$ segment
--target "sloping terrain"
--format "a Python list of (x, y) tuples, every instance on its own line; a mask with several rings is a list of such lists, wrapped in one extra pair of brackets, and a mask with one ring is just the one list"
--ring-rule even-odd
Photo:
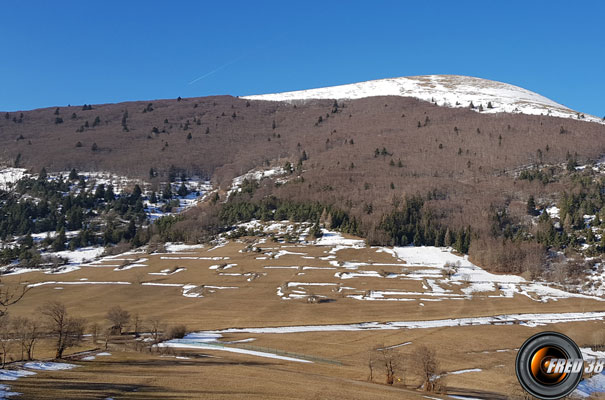
[[(476, 218), (492, 203), (526, 200), (529, 192), (539, 197), (563, 190), (561, 186), (515, 183), (513, 174), (528, 166), (541, 164), (562, 164), (572, 156), (580, 162), (599, 158), (605, 151), (605, 126), (576, 120), (517, 114), (484, 114), (465, 109), (448, 108), (409, 98), (392, 96), (342, 101), (335, 108), (332, 100), (317, 100), (300, 105), (239, 99), (228, 97), (155, 101), (92, 106), (92, 110), (83, 111), (81, 107), (68, 107), (43, 109), (20, 113), (9, 113), (8, 118), (0, 118), (0, 155), (5, 163), (32, 168), (35, 173), (45, 166), (49, 171), (84, 170), (100, 170), (149, 179), (152, 167), (157, 176), (155, 180), (167, 180), (170, 171), (174, 170), (209, 178), (224, 189), (228, 189), (233, 178), (261, 165), (283, 165), (287, 160), (294, 166), (302, 162), (298, 173), (305, 180), (295, 179), (285, 186), (261, 188), (258, 196), (273, 194), (280, 197), (337, 204), (372, 223), (391, 207), (393, 197), (436, 190), (447, 200), (447, 217), (460, 226), (477, 223)], [(363, 210), (371, 204), (373, 215), (367, 215)], [(77, 132), (87, 122), (89, 127)], [(129, 114), (122, 125), (126, 110)]]
[[(605, 126), (523, 89), (470, 78), (428, 77), (369, 83), (275, 99), (216, 97), (62, 107), (0, 114), (0, 158), (9, 168), (0, 170), (0, 205), (11, 219), (3, 245), (14, 250), (2, 270), (2, 287), (30, 288), (25, 297), (9, 308), (11, 316), (35, 315), (50, 298), (64, 302), (71, 315), (80, 316), (110, 337), (106, 311), (116, 304), (136, 315), (138, 323), (132, 336), (116, 334), (111, 343), (116, 357), (88, 353), (75, 356), (76, 369), (32, 372), (26, 364), (11, 366), (20, 379), (0, 389), (21, 392), (32, 397), (93, 398), (105, 397), (158, 398), (284, 398), (354, 397), (350, 387), (364, 388), (359, 398), (407, 396), (422, 384), (413, 356), (423, 346), (437, 350), (439, 366), (430, 379), (445, 380), (449, 392), (472, 398), (504, 398), (517, 385), (511, 367), (517, 347), (534, 331), (553, 328), (567, 333), (583, 346), (602, 346), (605, 222)], [(382, 367), (368, 371), (382, 350), (396, 350), (402, 365), (392, 386), (383, 385)], [(80, 256), (66, 265), (34, 266), (21, 264), (21, 250)], [(168, 327), (184, 325), (180, 337), (170, 335)], [(87, 350), (99, 345), (96, 336), (83, 343)], [(84, 217), (74, 226), (75, 201)], [(52, 345), (43, 338), (41, 353), (50, 351)], [(345, 236), (333, 229), (365, 236)], [(165, 378), (178, 369), (182, 377)], [(170, 215), (188, 207), (184, 215)], [(23, 225), (13, 220), (23, 214)], [(319, 380), (326, 389), (310, 384)], [(162, 339), (156, 337), (161, 321)]]
[(568, 108), (534, 92), (510, 84), (467, 76), (449, 75), (427, 75), (376, 80), (331, 87), (280, 93), (246, 96), (246, 99), (274, 101), (301, 101), (313, 99), (355, 99), (379, 96), (394, 96), (411, 97), (434, 103), (442, 106), (462, 108), (469, 106), (478, 111), (490, 113), (506, 112), (511, 113), (520, 113), (532, 115), (546, 115), (567, 118), (575, 118), (593, 122), (603, 122), (603, 120), (594, 116), (586, 115)]
[[(504, 398), (517, 385), (511, 368), (517, 348), (531, 333), (551, 328), (569, 334), (583, 347), (594, 342), (605, 317), (602, 298), (571, 293), (543, 281), (528, 281), (517, 276), (490, 274), (445, 247), (368, 247), (361, 239), (326, 231), (320, 240), (308, 236), (310, 224), (254, 223), (245, 225), (258, 231), (258, 235), (223, 240), (205, 246), (167, 245), (165, 250), (149, 255), (140, 250), (107, 257), (66, 273), (24, 272), (3, 277), (3, 282), (29, 285), (28, 295), (10, 310), (14, 315), (30, 312), (51, 297), (65, 303), (75, 314), (103, 326), (106, 311), (117, 304), (140, 318), (140, 332), (150, 332), (156, 320), (164, 326), (183, 324), (190, 333), (183, 338), (164, 341), (158, 347), (176, 351), (161, 356), (154, 351), (126, 352), (115, 343), (110, 355), (84, 353), (71, 360), (79, 368), (21, 377), (9, 383), (12, 390), (45, 399), (41, 391), (65, 398), (97, 397), (101, 394), (132, 398), (161, 398), (172, 392), (180, 397), (237, 398), (316, 398), (318, 387), (291, 389), (305, 382), (327, 382), (324, 397), (334, 398), (339, 395), (333, 390), (344, 380), (361, 389), (343, 394), (347, 398), (368, 398), (367, 390), (382, 398), (389, 398), (391, 389), (404, 398), (415, 398), (412, 391), (420, 384), (417, 367), (412, 361), (414, 351), (422, 345), (437, 350), (440, 375), (445, 376), (449, 394), (486, 391), (474, 398)], [(375, 347), (396, 349), (407, 365), (397, 370), (398, 382), (391, 388), (385, 385), (381, 367), (376, 367), (373, 379), (368, 383), (368, 358)], [(163, 378), (174, 369), (183, 372), (176, 385)], [(266, 374), (290, 377), (286, 381), (265, 379)], [(147, 333), (135, 340), (143, 347), (150, 339)], [(203, 385), (193, 377), (194, 370), (203, 371)], [(299, 238), (288, 243), (284, 239), (289, 231)], [(69, 382), (93, 382), (91, 387), (64, 383)], [(126, 378), (124, 371), (137, 371)], [(449, 398), (434, 393), (431, 398)], [(227, 378), (237, 376), (234, 383)]]

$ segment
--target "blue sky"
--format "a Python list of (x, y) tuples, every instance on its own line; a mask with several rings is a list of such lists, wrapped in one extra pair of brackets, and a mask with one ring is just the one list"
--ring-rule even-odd
[(535, 91), (572, 108), (601, 117), (605, 115), (605, 2), (511, 1), (502, 2), (480, 1), (374, 1), (370, 2), (208, 1), (24, 1), (3, 1), (0, 28), (0, 110), (18, 110), (52, 106), (227, 94), (234, 95), (256, 94), (318, 87), (391, 77), (430, 74), (462, 74), (507, 82)]

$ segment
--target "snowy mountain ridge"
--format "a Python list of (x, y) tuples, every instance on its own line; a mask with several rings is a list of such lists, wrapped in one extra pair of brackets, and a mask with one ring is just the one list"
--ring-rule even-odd
[(471, 101), (475, 111), (487, 113), (495, 113), (502, 112), (535, 115), (546, 115), (565, 118), (574, 118), (592, 122), (605, 123), (602, 119), (594, 116), (577, 112), (536, 93), (510, 84), (474, 77), (454, 75), (426, 75), (375, 80), (330, 87), (270, 94), (244, 96), (243, 98), (253, 100), (278, 101), (294, 102), (315, 99), (356, 99), (379, 96), (394, 96), (411, 97), (434, 103), (441, 106), (464, 108), (471, 107)]

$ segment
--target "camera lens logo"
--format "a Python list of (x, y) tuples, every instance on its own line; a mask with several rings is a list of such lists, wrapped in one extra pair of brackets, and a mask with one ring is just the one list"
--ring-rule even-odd
[(563, 398), (573, 392), (582, 378), (583, 366), (582, 354), (579, 348), (568, 336), (555, 332), (542, 332), (531, 337), (521, 346), (516, 359), (516, 373), (521, 386), (530, 394), (540, 399), (547, 400)]

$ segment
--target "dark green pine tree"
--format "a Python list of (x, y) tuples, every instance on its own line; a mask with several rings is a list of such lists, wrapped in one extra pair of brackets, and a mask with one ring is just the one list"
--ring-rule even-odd
[(65, 228), (62, 227), (59, 231), (56, 237), (53, 242), (52, 246), (52, 250), (56, 252), (65, 250), (65, 245), (66, 239)]
[(115, 194), (112, 185), (108, 185), (105, 191), (105, 195), (104, 198), (106, 202), (111, 202), (115, 200)]
[(163, 199), (167, 199), (165, 200), (172, 198), (173, 194), (172, 193), (171, 185), (169, 184), (168, 184), (164, 187), (162, 195)]
[(187, 188), (184, 183), (181, 183), (181, 184), (177, 192), (177, 193), (180, 197), (184, 197), (188, 195), (189, 194), (189, 190)]
[(532, 215), (533, 216), (537, 215), (535, 200), (533, 195), (530, 195), (528, 199), (526, 208), (527, 212), (528, 215)]
[(127, 230), (125, 234), (126, 239), (131, 240), (135, 237), (136, 233), (136, 227), (134, 219), (129, 220), (129, 224)]
[(138, 201), (142, 194), (142, 191), (139, 185), (137, 183), (134, 188), (132, 193), (130, 197), (130, 201), (132, 205)]
[(323, 235), (323, 233), (318, 223), (315, 223), (312, 227), (310, 231), (310, 234), (315, 238), (321, 238)]
[(43, 181), (47, 179), (47, 172), (45, 168), (43, 167), (40, 172), (39, 177), (39, 181)]

